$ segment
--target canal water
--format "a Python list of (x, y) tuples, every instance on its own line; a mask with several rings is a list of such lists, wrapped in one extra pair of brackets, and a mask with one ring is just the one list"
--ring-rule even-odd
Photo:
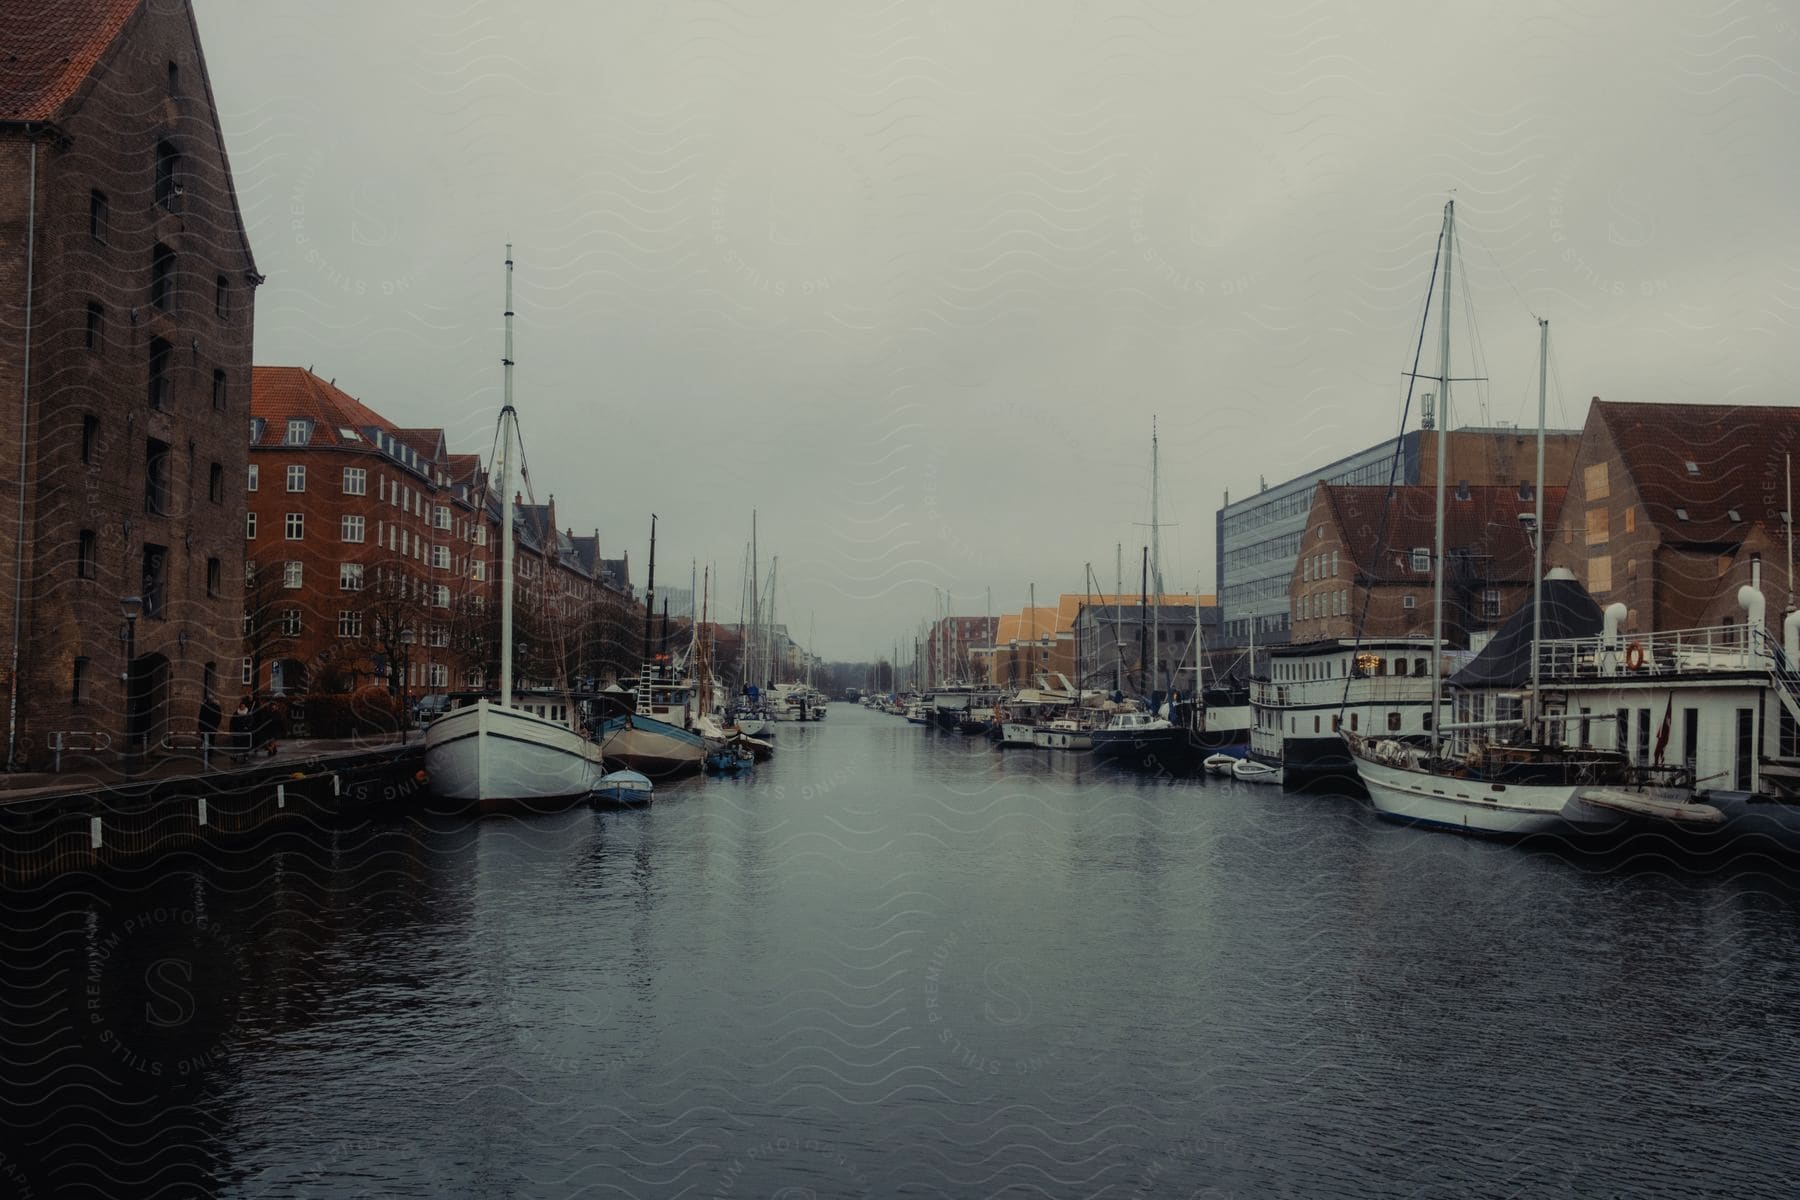
[(1396, 1196), (1791, 1196), (1799, 1189), (1800, 899), (1786, 867), (1758, 857), (1706, 862), (1509, 847), (1385, 825), (1349, 797), (1285, 795), (1228, 781), (1149, 780), (1055, 751), (1007, 751), (841, 703), (823, 724), (780, 726), (778, 755), (748, 778), (667, 785), (648, 811), (308, 829), (222, 861), (178, 860), (157, 877), (7, 896), (0, 926), (6, 972), (0, 1194), (275, 1197)]

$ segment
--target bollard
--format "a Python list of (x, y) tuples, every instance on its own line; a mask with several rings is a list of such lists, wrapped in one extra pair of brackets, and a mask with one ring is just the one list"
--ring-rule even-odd
[(63, 736), (61, 732), (52, 733), (51, 747), (53, 752), (53, 773), (60, 773), (63, 744)]
[(101, 849), (103, 842), (103, 834), (102, 817), (91, 817), (89, 826), (90, 840), (90, 849)]
[(210, 758), (212, 734), (204, 731), (201, 735), (201, 764), (203, 770), (210, 770)]

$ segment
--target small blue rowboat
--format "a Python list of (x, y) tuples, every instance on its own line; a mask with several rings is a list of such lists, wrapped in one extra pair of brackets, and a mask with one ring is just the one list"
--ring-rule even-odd
[(649, 803), (652, 799), (653, 785), (650, 779), (641, 773), (630, 770), (618, 770), (605, 775), (595, 783), (590, 791), (590, 801), (618, 805), (635, 805)]

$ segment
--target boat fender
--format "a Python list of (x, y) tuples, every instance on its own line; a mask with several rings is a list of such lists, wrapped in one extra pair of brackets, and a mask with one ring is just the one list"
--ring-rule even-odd
[(1636, 671), (1642, 668), (1645, 658), (1645, 654), (1641, 643), (1634, 641), (1627, 646), (1625, 653), (1625, 664), (1628, 670)]

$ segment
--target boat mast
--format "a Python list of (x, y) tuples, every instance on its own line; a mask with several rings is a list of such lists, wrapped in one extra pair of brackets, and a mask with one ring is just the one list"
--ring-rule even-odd
[(1114, 615), (1112, 623), (1113, 640), (1115, 649), (1115, 663), (1114, 694), (1123, 694), (1123, 651), (1125, 644), (1122, 639), (1122, 543), (1115, 543), (1115, 574)]
[(1160, 571), (1159, 527), (1159, 449), (1155, 418), (1153, 414), (1151, 519), (1150, 542), (1150, 571), (1156, 594), (1155, 603), (1151, 613), (1151, 662), (1149, 691), (1152, 715), (1156, 715), (1157, 707), (1156, 694), (1160, 676), (1160, 605), (1162, 590)]
[(1543, 495), (1545, 464), (1548, 320), (1540, 318), (1540, 385), (1536, 455), (1535, 506), (1533, 548), (1533, 620), (1531, 662), (1531, 729), (1534, 742), (1540, 738), (1541, 713), (1540, 662), (1539, 646), (1542, 626), (1542, 601), (1545, 500)]
[(645, 607), (645, 619), (640, 677), (640, 690), (653, 658), (654, 582), (656, 531), (657, 515), (652, 512), (652, 522)]
[(1029, 631), (1028, 652), (1027, 660), (1028, 672), (1027, 678), (1030, 678), (1029, 671), (1035, 666), (1036, 660), (1034, 654), (1036, 648), (1037, 636), (1035, 593), (1035, 581), (1029, 583), (1029, 595), (1028, 608), (1026, 612), (1026, 621), (1020, 633)]
[(503, 360), (503, 405), (500, 417), (500, 447), (498, 473), (498, 487), (500, 496), (501, 554), (500, 705), (510, 707), (513, 693), (514, 619), (514, 536), (510, 474), (511, 447), (516, 423), (516, 413), (513, 406), (513, 368), (514, 364), (512, 283), (513, 275), (512, 248), (510, 242), (506, 248), (505, 350)]
[[(1144, 547), (1142, 553), (1140, 592), (1140, 652), (1138, 668), (1140, 672), (1145, 670), (1149, 660), (1148, 639), (1149, 573), (1149, 547)], [(1149, 691), (1154, 689), (1154, 675), (1149, 680)]]
[(1437, 759), (1440, 744), (1442, 677), (1445, 529), (1447, 463), (1447, 439), (1450, 405), (1450, 352), (1453, 250), (1454, 242), (1454, 199), (1446, 202), (1443, 230), (1444, 252), (1444, 279), (1441, 293), (1438, 431), (1436, 462), (1436, 506), (1434, 599), (1430, 754), (1432, 759)]
[[(1077, 674), (1077, 705), (1080, 706), (1085, 680), (1085, 660), (1083, 648), (1079, 613), (1074, 623), (1075, 647), (1075, 667)], [(1087, 609), (1091, 614), (1092, 606), (1092, 568), (1090, 562), (1084, 564), (1084, 583), (1087, 593)]]

